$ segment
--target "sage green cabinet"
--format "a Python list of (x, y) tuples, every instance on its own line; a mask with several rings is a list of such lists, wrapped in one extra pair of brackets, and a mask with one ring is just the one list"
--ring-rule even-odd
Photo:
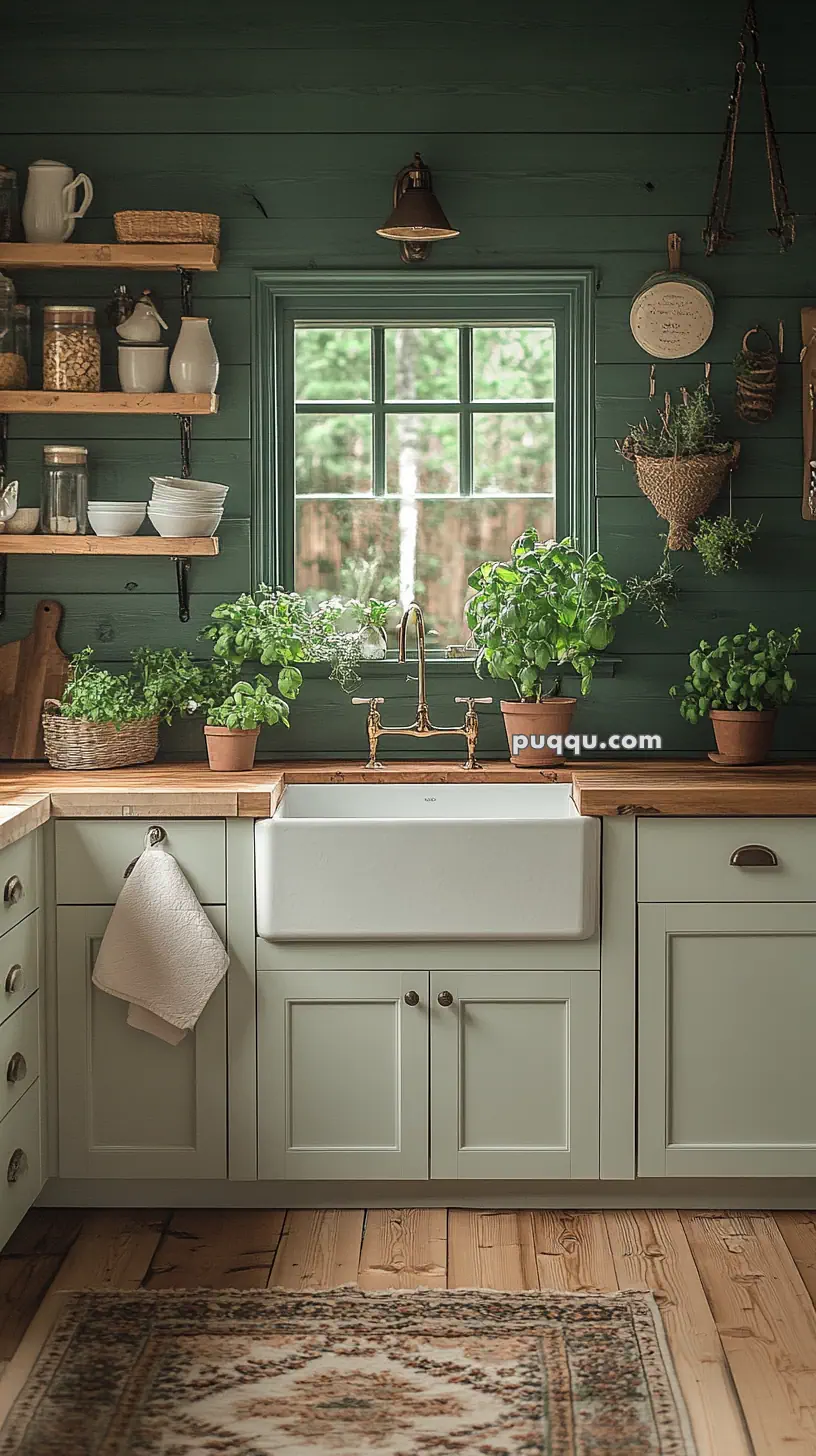
[(259, 1177), (270, 1179), (424, 1179), (428, 1170), (428, 972), (380, 970), (348, 971), (294, 971), (258, 970), (258, 1077)]
[(599, 1173), (599, 975), (595, 972), (546, 971), (507, 972), (461, 971), (431, 973), (431, 1175), (436, 1178), (597, 1178)]
[(639, 914), (639, 1174), (647, 1176), (816, 1176), (816, 1061), (813, 1042), (816, 1023), (816, 906), (804, 903), (710, 904), (641, 904)]
[[(57, 977), (59, 1081), (59, 1170), (61, 1177), (216, 1178), (226, 1177), (226, 985), (223, 981), (209, 1001), (196, 1026), (176, 1047), (127, 1025), (127, 1003), (95, 988), (91, 979), (94, 960), (113, 907), (61, 905), (57, 911)], [(218, 932), (224, 936), (224, 907), (205, 907)]]

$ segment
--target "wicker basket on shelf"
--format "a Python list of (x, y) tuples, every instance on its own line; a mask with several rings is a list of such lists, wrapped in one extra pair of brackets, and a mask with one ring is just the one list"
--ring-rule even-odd
[(46, 757), (51, 767), (59, 769), (110, 769), (149, 763), (155, 759), (158, 749), (158, 717), (135, 720), (118, 727), (111, 723), (98, 723), (60, 717), (58, 700), (46, 699), (42, 720)]
[(117, 240), (122, 243), (141, 243), (218, 244), (220, 236), (220, 219), (218, 215), (205, 213), (177, 211), (119, 211), (114, 214), (114, 224)]

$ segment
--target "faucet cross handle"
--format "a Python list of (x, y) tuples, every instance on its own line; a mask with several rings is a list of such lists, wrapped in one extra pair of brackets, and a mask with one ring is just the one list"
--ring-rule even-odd
[(483, 705), (489, 705), (493, 703), (492, 697), (464, 697), (458, 696), (453, 700), (458, 704), (466, 704), (472, 709), (476, 704)]
[(353, 697), (351, 701), (353, 705), (377, 706), (384, 704), (385, 700), (383, 697), (373, 697), (369, 698), (365, 697)]

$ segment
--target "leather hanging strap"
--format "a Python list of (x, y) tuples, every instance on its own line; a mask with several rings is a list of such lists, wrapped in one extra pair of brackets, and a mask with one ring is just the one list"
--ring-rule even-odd
[(723, 244), (734, 239), (728, 227), (732, 193), (736, 143), (748, 48), (759, 78), (763, 115), (764, 137), (775, 226), (768, 230), (778, 239), (783, 252), (795, 241), (795, 216), (790, 207), (778, 143), (772, 117), (765, 66), (760, 56), (758, 28), (754, 0), (749, 0), (738, 43), (738, 54), (733, 85), (729, 101), (723, 145), (719, 159), (710, 209), (703, 232), (707, 256), (716, 253)]

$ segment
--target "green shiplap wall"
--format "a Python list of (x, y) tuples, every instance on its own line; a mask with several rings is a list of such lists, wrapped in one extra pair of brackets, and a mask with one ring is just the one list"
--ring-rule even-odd
[[(665, 693), (697, 638), (756, 623), (805, 629), (798, 700), (782, 717), (778, 748), (804, 755), (816, 741), (816, 528), (801, 521), (799, 308), (816, 296), (816, 231), (813, 212), (814, 94), (811, 76), (816, 17), (804, 0), (759, 5), (762, 40), (799, 236), (793, 251), (781, 257), (767, 231), (771, 219), (755, 78), (749, 72), (734, 199), (735, 242), (715, 259), (704, 259), (700, 237), (716, 166), (742, 11), (741, 0), (694, 0), (673, 9), (638, 0), (577, 0), (561, 8), (526, 0), (501, 8), (482, 0), (419, 0), (407, 10), (363, 0), (313, 0), (303, 5), (170, 0), (119, 10), (106, 3), (33, 3), (6, 20), (2, 160), (21, 172), (34, 157), (55, 156), (91, 174), (97, 195), (74, 240), (110, 239), (115, 208), (178, 207), (220, 212), (223, 220), (223, 267), (197, 281), (196, 304), (210, 315), (222, 363), (220, 415), (195, 423), (194, 474), (231, 483), (221, 558), (192, 564), (192, 622), (178, 623), (171, 565), (143, 560), (86, 563), (11, 560), (3, 641), (26, 632), (38, 596), (55, 596), (65, 604), (62, 644), (67, 652), (91, 642), (101, 658), (120, 662), (135, 643), (191, 645), (213, 604), (249, 585), (250, 561), (250, 283), (253, 268), (399, 267), (395, 248), (373, 233), (388, 209), (393, 173), (419, 148), (434, 171), (438, 194), (462, 236), (435, 249), (431, 268), (594, 266), (598, 278), (596, 356), (598, 541), (617, 574), (648, 573), (660, 558), (660, 525), (613, 444), (648, 407), (649, 363), (628, 332), (630, 298), (649, 273), (662, 266), (669, 230), (684, 237), (684, 266), (709, 283), (717, 299), (716, 330), (701, 359), (657, 367), (657, 392), (698, 383), (706, 357), (725, 426), (743, 438), (742, 464), (734, 480), (734, 510), (762, 518), (761, 539), (740, 575), (706, 580), (696, 556), (683, 560), (682, 596), (665, 631), (634, 611), (624, 619), (613, 650), (623, 658), (614, 678), (599, 678), (577, 721), (588, 731), (660, 732), (670, 753), (708, 748), (707, 731), (685, 726)], [(13, 418), (9, 465), (22, 479), (24, 504), (36, 502), (42, 441), (79, 441), (90, 447), (95, 495), (141, 498), (149, 474), (175, 470), (178, 456), (174, 421), (84, 418), (57, 424)], [(363, 717), (315, 670), (294, 710), (291, 734), (270, 733), (263, 742), (267, 755), (363, 752)], [(747, 328), (760, 321), (774, 332), (780, 318), (786, 330), (778, 409), (769, 426), (736, 428), (731, 361)], [(103, 302), (124, 274), (18, 274), (21, 295), (33, 301)], [(438, 721), (459, 721), (452, 697), (466, 689), (461, 670), (439, 668), (433, 674), (432, 707)], [(391, 667), (385, 671), (386, 718), (405, 722), (416, 687)], [(187, 724), (165, 735), (166, 752), (200, 753), (200, 728)], [(129, 275), (131, 289), (150, 285), (165, 297), (171, 327), (179, 315), (171, 278)], [(502, 750), (498, 707), (484, 713), (483, 751)], [(109, 339), (107, 365), (112, 386), (114, 355)]]

